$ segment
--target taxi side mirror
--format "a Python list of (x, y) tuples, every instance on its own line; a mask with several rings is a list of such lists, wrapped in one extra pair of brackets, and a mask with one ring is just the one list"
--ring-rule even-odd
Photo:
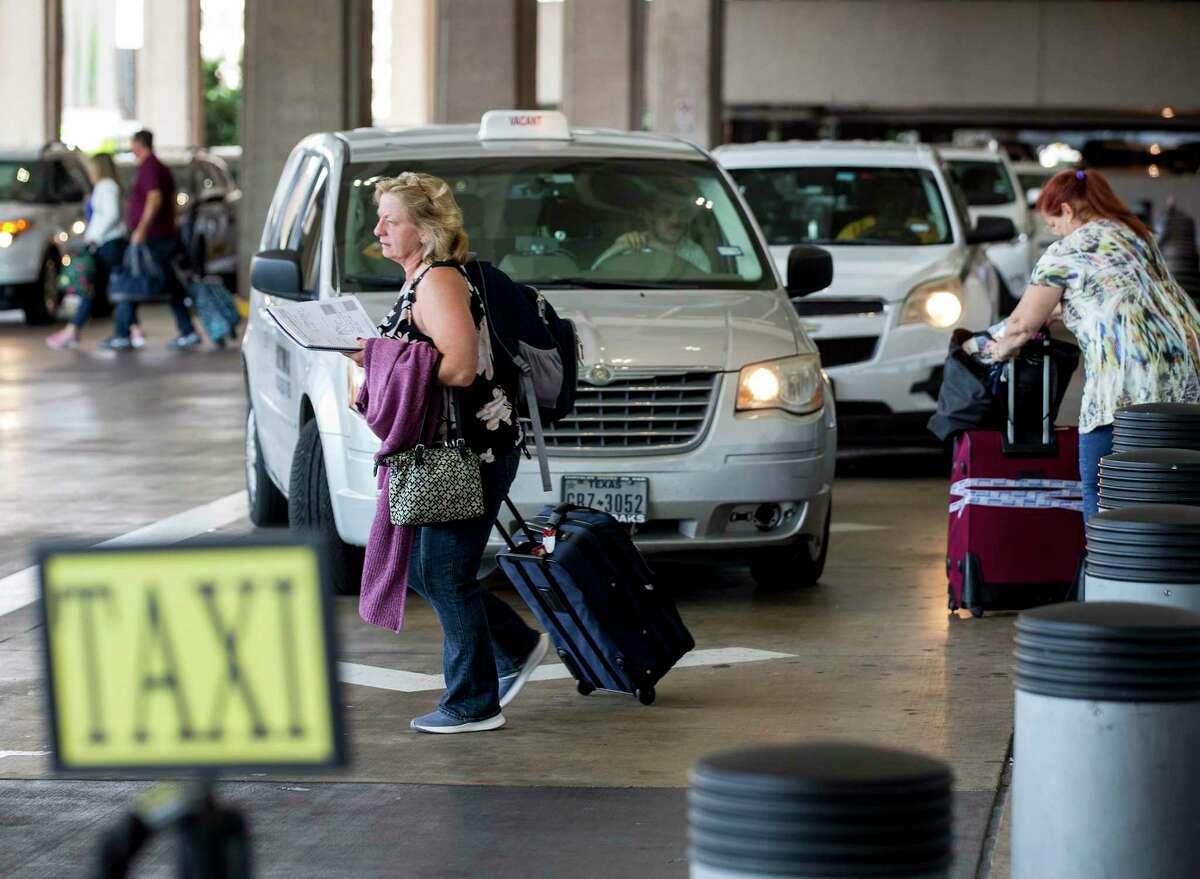
[(250, 282), (252, 287), (264, 293), (289, 299), (301, 301), (313, 298), (302, 286), (302, 272), (299, 252), (295, 250), (285, 249), (259, 251), (251, 260)]
[(827, 288), (831, 285), (833, 277), (833, 263), (831, 254), (823, 248), (811, 245), (798, 245), (791, 248), (788, 255), (786, 287), (790, 297), (801, 297)]
[(974, 229), (967, 234), (966, 240), (969, 245), (983, 244), (1010, 241), (1018, 237), (1018, 232), (1015, 225), (1010, 219), (1004, 217), (990, 216), (985, 215), (978, 218)]

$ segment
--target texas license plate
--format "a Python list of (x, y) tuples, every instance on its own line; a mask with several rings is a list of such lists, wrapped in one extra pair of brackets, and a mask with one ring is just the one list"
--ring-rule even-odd
[(648, 478), (623, 476), (573, 476), (563, 476), (562, 501), (607, 512), (619, 521), (627, 523), (646, 523), (648, 504)]

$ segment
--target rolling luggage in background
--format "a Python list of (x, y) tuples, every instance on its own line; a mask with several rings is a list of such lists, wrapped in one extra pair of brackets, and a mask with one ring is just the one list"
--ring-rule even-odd
[(1049, 339), (1041, 337), (1028, 344), (1006, 367), (1007, 423), (1003, 431), (974, 430), (960, 433), (955, 440), (950, 495), (947, 565), (950, 610), (966, 607), (975, 617), (990, 609), (1019, 609), (1066, 600), (1072, 597), (1084, 548), (1077, 429), (1052, 427), (1051, 414)]
[(189, 283), (188, 292), (205, 333), (214, 344), (223, 347), (225, 343), (235, 338), (240, 316), (232, 295), (218, 278), (209, 276)]
[(582, 696), (598, 689), (634, 695), (646, 706), (655, 700), (655, 684), (695, 645), (670, 596), (655, 588), (654, 577), (623, 526), (607, 513), (567, 504), (545, 510), (534, 528), (524, 521), (511, 503), (506, 501), (519, 526), (516, 534), (510, 536), (498, 521), (497, 525), (509, 548), (496, 557), (500, 567), (549, 633), (565, 666), (575, 678)]

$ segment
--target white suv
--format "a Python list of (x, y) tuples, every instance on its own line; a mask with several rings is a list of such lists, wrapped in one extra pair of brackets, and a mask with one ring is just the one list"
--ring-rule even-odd
[(1014, 240), (991, 244), (987, 249), (988, 256), (996, 267), (1002, 283), (1001, 298), (1003, 309), (1006, 314), (1025, 291), (1037, 255), (1035, 223), (1017, 174), (1006, 155), (997, 149), (955, 147), (939, 147), (939, 152), (953, 179), (958, 185), (967, 201), (969, 214), (974, 223), (982, 216), (1005, 217), (1013, 223), (1018, 233)]
[(817, 346), (836, 393), (842, 447), (928, 448), (934, 440), (924, 426), (934, 410), (951, 333), (958, 326), (984, 330), (998, 314), (998, 276), (979, 244), (1010, 239), (1018, 234), (1009, 220), (989, 217), (973, 230), (962, 195), (949, 179), (935, 150), (927, 145), (859, 142), (783, 142), (722, 146), (713, 153), (734, 177), (756, 216), (778, 265), (783, 265), (791, 248), (798, 244), (818, 244), (834, 254), (834, 280), (830, 290), (793, 300)]
[(79, 152), (58, 144), (51, 144), (42, 149), (0, 150), (0, 309), (23, 309), (28, 324), (44, 324), (53, 320), (61, 303), (57, 283), (60, 263), (82, 247), (82, 234), (85, 228), (84, 206), (91, 189), (90, 176)]
[[(371, 464), (380, 444), (350, 405), (363, 373), (343, 356), (302, 350), (278, 333), (262, 309), (276, 299), (330, 298), (353, 292), (375, 317), (387, 313), (402, 282), (402, 268), (382, 257), (372, 230), (375, 223), (374, 184), (380, 177), (417, 169), (445, 178), (453, 186), (474, 250), (519, 281), (535, 284), (578, 330), (582, 359), (576, 412), (546, 431), (555, 490), (545, 494), (533, 463), (523, 465), (510, 494), (526, 514), (569, 497), (615, 511), (636, 525), (637, 544), (647, 553), (717, 551), (746, 557), (759, 580), (798, 583), (819, 578), (827, 548), (837, 428), (831, 395), (815, 350), (736, 189), (707, 153), (682, 141), (649, 135), (570, 129), (561, 114), (492, 112), (480, 126), (450, 126), (396, 131), (372, 129), (311, 135), (296, 147), (283, 170), (251, 270), (251, 310), (243, 346), (249, 401), (245, 456), (252, 518), (258, 524), (283, 521), (323, 530), (337, 541), (340, 589), (357, 587), (357, 566), (377, 502)], [(810, 246), (795, 251), (790, 279), (792, 295), (826, 286), (831, 272), (828, 254)], [(681, 224), (675, 247), (613, 248), (621, 234), (658, 222)]]

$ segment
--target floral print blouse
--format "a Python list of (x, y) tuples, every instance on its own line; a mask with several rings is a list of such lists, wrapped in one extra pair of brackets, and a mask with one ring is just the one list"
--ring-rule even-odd
[[(515, 366), (505, 369), (507, 358), (496, 361), (492, 353), (491, 338), (482, 298), (460, 265), (449, 262), (435, 262), (416, 274), (413, 284), (406, 284), (392, 309), (378, 326), (381, 336), (406, 341), (421, 341), (433, 344), (432, 340), (417, 328), (412, 312), (416, 300), (417, 288), (428, 269), (437, 266), (448, 266), (458, 269), (466, 282), (470, 297), (470, 308), (478, 336), (478, 365), (475, 380), (467, 387), (454, 389), (461, 401), (463, 435), (468, 447), (478, 455), (483, 463), (492, 463), (502, 456), (511, 454), (523, 445), (523, 435), (515, 405), (518, 382)], [(439, 437), (446, 437), (451, 416), (449, 410), (443, 414)]]
[(1104, 219), (1086, 223), (1051, 245), (1039, 260), (1030, 278), (1033, 285), (1063, 288), (1063, 321), (1076, 337), (1081, 347), (1085, 381), (1079, 425), (1081, 433), (1112, 424), (1116, 410), (1127, 405), (1154, 402), (1200, 402), (1200, 310), (1170, 275), (1158, 246), (1143, 239), (1122, 222)]

